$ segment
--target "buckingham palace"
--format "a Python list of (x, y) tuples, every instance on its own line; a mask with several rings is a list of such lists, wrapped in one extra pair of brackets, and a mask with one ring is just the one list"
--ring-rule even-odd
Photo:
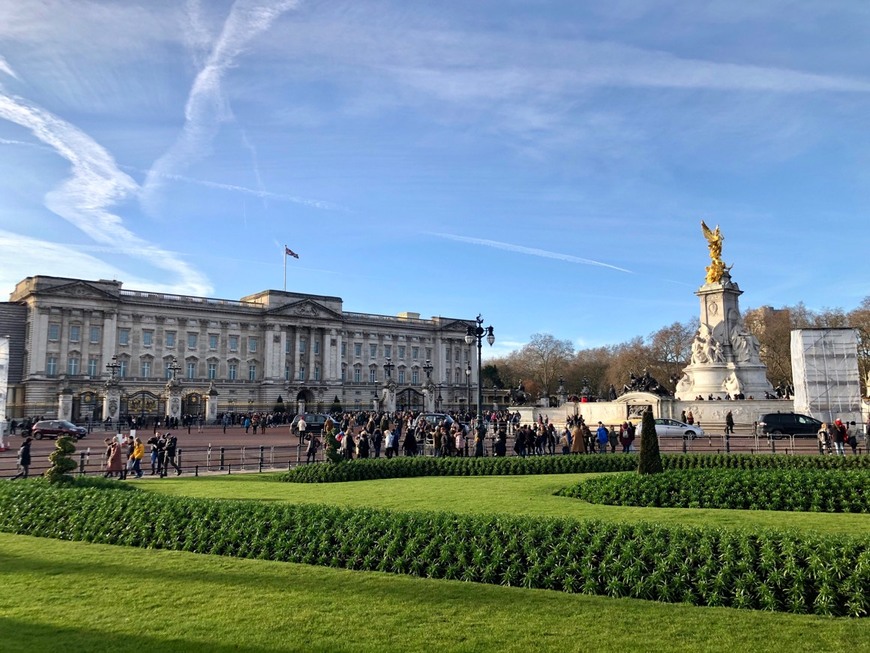
[(423, 318), (417, 313), (400, 313), (395, 316), (344, 312), (342, 298), (266, 289), (235, 301), (125, 289), (120, 281), (33, 276), (18, 282), (7, 303), (0, 304), (0, 327), (9, 339), (10, 364), (8, 416), (41, 415), (83, 421), (130, 416), (203, 415), (211, 419), (223, 412), (272, 411), (283, 404), (287, 412), (371, 409), (465, 410), (477, 384), (476, 349), (465, 342), (466, 330), (475, 320), (438, 317)]

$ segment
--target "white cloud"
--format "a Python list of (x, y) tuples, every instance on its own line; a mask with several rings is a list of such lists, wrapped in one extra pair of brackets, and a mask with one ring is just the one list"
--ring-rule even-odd
[(18, 79), (17, 75), (2, 55), (0, 55), (0, 73), (3, 73), (16, 79)]
[(36, 138), (53, 149), (71, 163), (71, 176), (46, 195), (46, 205), (51, 211), (65, 219), (98, 243), (135, 252), (134, 256), (171, 273), (176, 278), (175, 293), (210, 294), (211, 286), (203, 275), (169, 252), (137, 236), (126, 227), (122, 218), (110, 210), (111, 207), (137, 193), (139, 189), (134, 180), (120, 170), (110, 154), (90, 137), (73, 125), (22, 99), (7, 95), (0, 86), (0, 118), (18, 124), (31, 131)]
[[(193, 82), (185, 109), (185, 122), (180, 135), (168, 151), (155, 162), (145, 181), (143, 192), (143, 206), (152, 213), (156, 212), (157, 194), (163, 179), (186, 168), (192, 163), (205, 155), (222, 122), (230, 121), (232, 114), (223, 92), (222, 81), (226, 72), (243, 52), (251, 40), (269, 28), (274, 20), (283, 13), (297, 5), (297, 0), (280, 0), (273, 2), (257, 0), (237, 0), (233, 5), (220, 33), (205, 62)], [(194, 18), (189, 41), (197, 44), (202, 37), (202, 31)], [(197, 3), (194, 2), (192, 15), (196, 16)]]
[(498, 249), (528, 255), (559, 260), (571, 263), (598, 266), (623, 272), (630, 273), (632, 271), (599, 261), (556, 252), (485, 239), (473, 238), (441, 233), (431, 233), (431, 235), (446, 239)]

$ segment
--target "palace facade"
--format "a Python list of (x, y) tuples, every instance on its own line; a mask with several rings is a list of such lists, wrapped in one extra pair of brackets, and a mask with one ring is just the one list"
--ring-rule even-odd
[[(472, 320), (438, 317), (424, 319), (414, 312), (388, 316), (343, 311), (342, 298), (272, 290), (262, 291), (234, 301), (124, 289), (120, 281), (33, 276), (18, 283), (8, 303), (0, 305), (0, 318), (10, 334), (11, 365), (19, 372), (10, 379), (9, 418), (31, 415), (56, 416), (61, 398), (72, 396), (71, 416), (75, 421), (102, 420), (108, 385), (120, 388), (120, 414), (147, 417), (168, 415), (169, 386), (181, 386), (182, 414), (206, 414), (206, 401), (217, 401), (217, 412), (271, 411), (282, 402), (288, 412), (330, 410), (338, 405), (344, 410), (383, 408), (384, 387), (391, 384), (396, 409), (464, 409), (474, 402), (477, 380), (476, 350), (463, 339)], [(434, 404), (426, 407), (424, 395)]]

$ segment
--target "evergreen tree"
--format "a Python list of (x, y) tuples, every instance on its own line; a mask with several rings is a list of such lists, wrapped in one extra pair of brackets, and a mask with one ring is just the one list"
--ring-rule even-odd
[(661, 473), (663, 469), (658, 439), (655, 427), (655, 423), (652, 411), (647, 409), (643, 415), (641, 430), (641, 439), (639, 457), (638, 473), (643, 474), (652, 474)]
[(330, 418), (326, 423), (324, 431), (324, 442), (326, 459), (333, 464), (343, 463), (344, 459), (339, 451), (339, 444), (335, 436), (334, 425)]
[(67, 436), (57, 438), (55, 451), (50, 454), (49, 461), (53, 464), (44, 474), (50, 483), (57, 484), (72, 482), (73, 477), (68, 473), (76, 469), (77, 465), (71, 456), (76, 450), (71, 437)]

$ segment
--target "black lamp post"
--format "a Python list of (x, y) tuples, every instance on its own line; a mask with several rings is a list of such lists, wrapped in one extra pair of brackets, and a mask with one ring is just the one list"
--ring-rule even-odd
[(426, 374), (427, 384), (430, 380), (432, 371), (433, 371), (434, 367), (429, 359), (426, 359), (423, 366), (422, 365), (423, 369)]
[(471, 405), (470, 386), (470, 379), (472, 371), (470, 361), (467, 364), (465, 371), (466, 379), (466, 396), (467, 406), (469, 410)]
[(437, 384), (438, 393), (436, 397), (436, 412), (440, 412), (441, 410), (441, 406), (443, 399), (441, 393), (441, 383)]
[(171, 380), (176, 381), (178, 371), (181, 369), (176, 358), (174, 356), (167, 368), (171, 374)]
[(482, 412), (482, 385), (481, 372), (482, 344), (484, 337), (491, 347), (495, 340), (493, 327), (489, 326), (485, 328), (482, 326), (483, 320), (480, 314), (476, 318), (476, 327), (469, 325), (465, 336), (466, 344), (471, 345), (477, 343), (477, 422), (478, 433), (482, 442), (485, 433), (483, 425)]
[(391, 375), (392, 371), (396, 366), (391, 362), (391, 358), (387, 357), (384, 365), (383, 366), (385, 373), (385, 380), (388, 381), (391, 379)]
[(111, 363), (106, 364), (106, 367), (109, 371), (111, 375), (111, 381), (115, 381), (117, 371), (119, 370), (121, 366), (117, 359), (117, 355), (113, 355), (111, 359)]

